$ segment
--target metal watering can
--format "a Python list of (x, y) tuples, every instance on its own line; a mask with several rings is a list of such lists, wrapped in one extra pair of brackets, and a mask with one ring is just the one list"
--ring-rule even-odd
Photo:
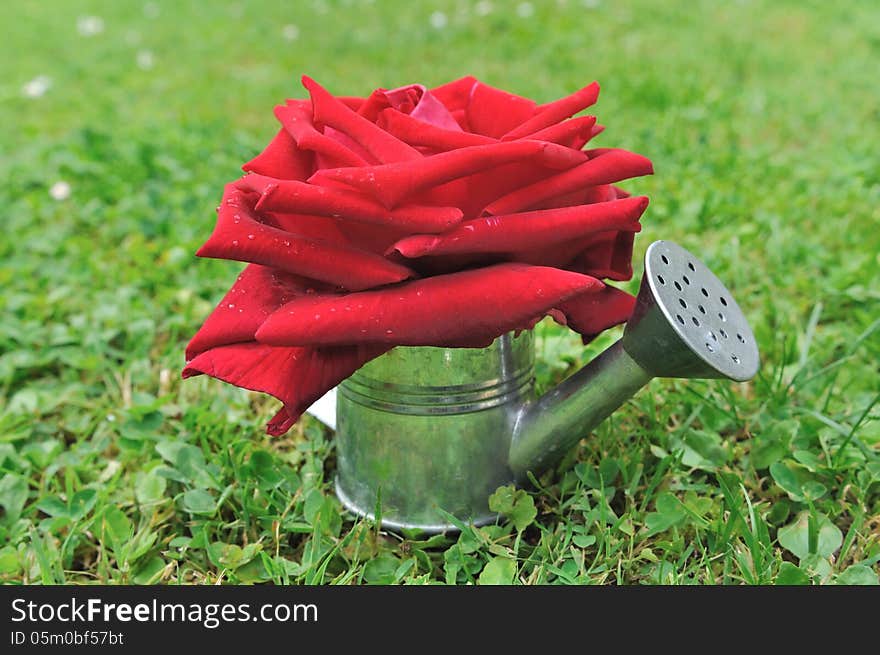
[(489, 511), (488, 498), (500, 485), (525, 482), (528, 471), (537, 474), (554, 464), (575, 444), (654, 377), (751, 379), (759, 368), (759, 354), (752, 331), (729, 291), (694, 255), (670, 241), (656, 241), (648, 247), (638, 300), (621, 339), (540, 399), (534, 394), (534, 346), (531, 332), (501, 335), (489, 348), (398, 347), (364, 366), (339, 386), (336, 406), (337, 496), (354, 513), (374, 519), (378, 510), (383, 528), (439, 532), (456, 529), (447, 516), (478, 525), (494, 522), (497, 516)]

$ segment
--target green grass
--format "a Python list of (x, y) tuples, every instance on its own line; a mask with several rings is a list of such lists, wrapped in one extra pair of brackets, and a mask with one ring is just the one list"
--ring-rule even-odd
[[(0, 259), (0, 581), (29, 583), (454, 582), (513, 580), (525, 583), (686, 584), (876, 582), (880, 552), (880, 116), (874, 71), (880, 54), (880, 13), (873, 2), (598, 3), (534, 2), (530, 19), (498, 0), (489, 16), (477, 16), (471, 3), (349, 2), (214, 2), (77, 2), (52, 1), (10, 4), (0, 53), (0, 198), (4, 227)], [(629, 148), (653, 158), (657, 175), (625, 185), (652, 198), (637, 245), (638, 257), (654, 238), (674, 239), (697, 253), (729, 284), (754, 327), (764, 358), (761, 373), (752, 383), (654, 381), (527, 491), (508, 499), (509, 521), (451, 536), (400, 538), (343, 515), (331, 489), (334, 462), (333, 436), (309, 418), (281, 439), (262, 433), (276, 402), (207, 379), (179, 380), (184, 345), (233, 279), (237, 265), (192, 257), (211, 229), (222, 188), (277, 130), (271, 107), (286, 96), (301, 96), (296, 79), (307, 72), (336, 93), (354, 94), (419, 80), (432, 85), (466, 74), (546, 102), (596, 79), (604, 85), (597, 111), (607, 130), (600, 143)], [(609, 343), (609, 334), (585, 351), (561, 328), (541, 325), (539, 383), (545, 388)], [(88, 38), (77, 33), (78, 16), (101, 16), (105, 30)], [(42, 98), (24, 98), (21, 87), (41, 74), (52, 79)], [(70, 183), (71, 197), (54, 201), (48, 190), (57, 180)], [(429, 15), (442, 9), (449, 19), (444, 30), (431, 27)], [(299, 39), (283, 39), (286, 24), (298, 26)]]

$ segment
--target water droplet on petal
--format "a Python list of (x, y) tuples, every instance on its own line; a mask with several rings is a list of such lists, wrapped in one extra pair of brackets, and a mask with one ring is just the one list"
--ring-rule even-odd
[(247, 237), (250, 241), (251, 240), (255, 239), (255, 235), (253, 234), (248, 234)]
[(237, 240), (233, 240), (232, 243), (233, 246), (237, 246), (239, 245), (239, 241)]

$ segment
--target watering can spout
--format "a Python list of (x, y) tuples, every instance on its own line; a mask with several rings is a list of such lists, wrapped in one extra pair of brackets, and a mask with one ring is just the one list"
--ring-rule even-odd
[(750, 380), (759, 369), (759, 354), (752, 330), (729, 291), (700, 260), (683, 248), (669, 241), (657, 241), (650, 245), (645, 256), (645, 270), (634, 310), (626, 326), (623, 337), (579, 371), (537, 400), (524, 406), (516, 419), (509, 454), (509, 466), (517, 480), (524, 480), (529, 472), (538, 473), (551, 465), (654, 377), (701, 378), (726, 378), (738, 381)]

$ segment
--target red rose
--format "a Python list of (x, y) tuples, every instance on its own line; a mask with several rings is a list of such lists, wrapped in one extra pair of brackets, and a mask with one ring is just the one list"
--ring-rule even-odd
[(630, 316), (634, 298), (598, 279), (630, 279), (633, 237), (649, 200), (630, 196), (613, 183), (653, 172), (649, 159), (620, 149), (582, 149), (602, 129), (592, 116), (570, 118), (595, 102), (599, 88), (595, 83), (561, 100), (541, 105), (467, 77), (430, 90), (418, 85), (374, 92), (367, 98), (334, 97), (311, 79), (302, 78), (311, 100), (289, 100), (274, 111), (283, 128), (262, 153), (244, 166), (247, 176), (226, 186), (214, 232), (197, 254), (250, 263), (187, 347), (184, 378), (204, 373), (244, 388), (270, 393), (285, 404), (267, 428), (272, 435), (285, 432), (311, 403), (371, 359), (398, 345), (484, 347), (506, 331), (528, 329), (547, 314), (588, 338)]

